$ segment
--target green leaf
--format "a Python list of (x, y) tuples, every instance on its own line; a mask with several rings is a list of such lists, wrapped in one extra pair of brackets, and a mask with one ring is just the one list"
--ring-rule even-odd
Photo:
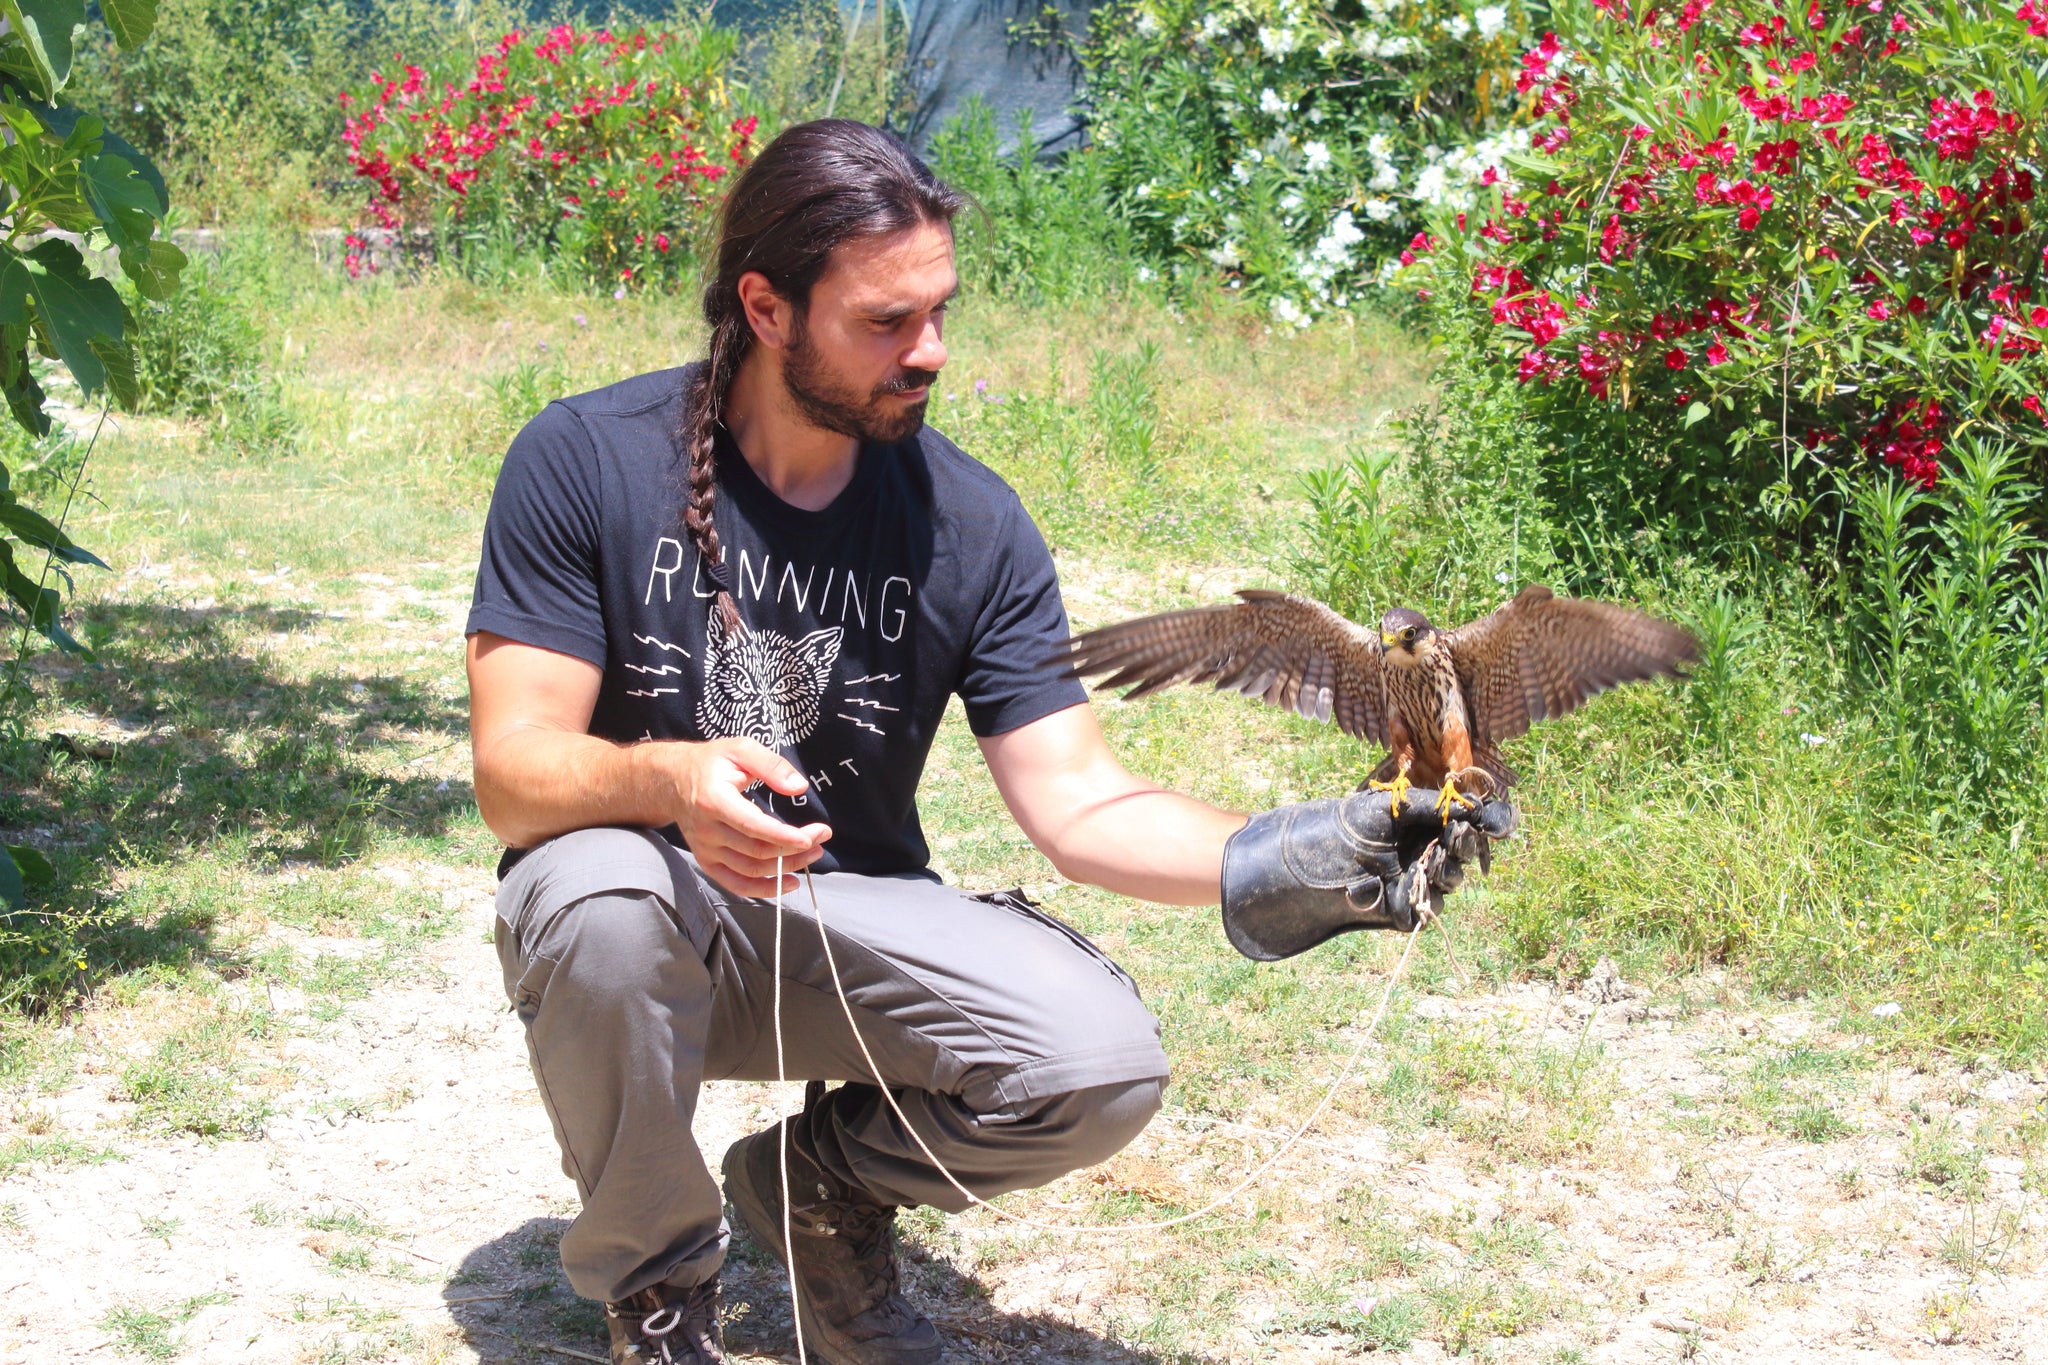
[(31, 321), (30, 305), (48, 340), (83, 391), (89, 394), (103, 389), (109, 380), (104, 363), (91, 344), (97, 335), (117, 342), (123, 336), (125, 312), (118, 292), (109, 281), (88, 275), (79, 250), (61, 239), (49, 239), (11, 260), (0, 254), (0, 324), (19, 324)]
[(122, 269), (144, 298), (157, 301), (168, 299), (177, 289), (180, 273), (188, 263), (186, 254), (171, 242), (150, 239), (134, 250), (123, 249), (119, 256)]
[(100, 0), (102, 17), (113, 34), (119, 47), (124, 50), (132, 50), (144, 41), (153, 29), (157, 19), (157, 0)]
[(33, 887), (47, 886), (55, 880), (54, 868), (43, 853), (31, 846), (16, 844), (0, 845), (11, 858), (26, 885)]
[(1707, 404), (1699, 401), (1693, 401), (1689, 406), (1685, 415), (1684, 422), (1685, 427), (1689, 428), (1709, 415), (1710, 409)]
[[(168, 209), (169, 197), (166, 182), (149, 158), (115, 132), (102, 126), (98, 135), (101, 152), (117, 155), (129, 163), (156, 193), (158, 205), (156, 216), (161, 218)], [(30, 102), (26, 107), (49, 131), (67, 140), (80, 120), (91, 116), (73, 106)]]
[(70, 563), (92, 565), (103, 569), (109, 567), (94, 555), (78, 546), (59, 528), (39, 513), (13, 500), (11, 495), (0, 501), (0, 526), (12, 532), (24, 542), (45, 550)]
[(94, 336), (88, 344), (105, 369), (108, 387), (116, 404), (131, 411), (140, 406), (141, 394), (133, 348), (126, 339), (102, 336)]
[(9, 21), (12, 32), (19, 36), (40, 88), (47, 98), (53, 99), (69, 80), (73, 55), (73, 33), (86, 22), (85, 0), (0, 0), (0, 11)]
[(118, 249), (133, 250), (150, 240), (162, 211), (154, 189), (125, 158), (109, 153), (81, 157), (77, 169), (87, 202), (104, 225), (109, 238)]
[(0, 904), (10, 909), (21, 909), (25, 903), (25, 886), (21, 871), (11, 856), (12, 846), (0, 844)]
[(6, 540), (0, 540), (0, 590), (27, 617), (30, 627), (66, 652), (90, 658), (93, 653), (68, 633), (61, 624), (61, 598), (55, 588), (40, 585), (23, 574), (15, 564), (12, 548)]

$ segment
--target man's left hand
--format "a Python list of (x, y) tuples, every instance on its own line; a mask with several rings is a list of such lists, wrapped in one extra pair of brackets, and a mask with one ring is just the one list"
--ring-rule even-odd
[(1466, 861), (1487, 863), (1489, 842), (1511, 834), (1517, 813), (1506, 801), (1488, 800), (1470, 808), (1454, 804), (1447, 817), (1437, 814), (1438, 792), (1411, 787), (1396, 814), (1387, 791), (1362, 791), (1345, 798), (1300, 803), (1257, 814), (1225, 845), (1222, 881), (1222, 914), (1226, 933), (1238, 951), (1257, 960), (1276, 960), (1300, 953), (1340, 933), (1374, 927), (1410, 931), (1462, 883)]

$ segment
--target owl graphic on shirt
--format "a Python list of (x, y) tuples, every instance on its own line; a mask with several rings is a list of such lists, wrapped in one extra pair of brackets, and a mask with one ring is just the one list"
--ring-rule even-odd
[(697, 705), (697, 724), (706, 737), (746, 737), (778, 752), (805, 739), (816, 729), (833, 666), (841, 650), (843, 627), (825, 628), (795, 639), (776, 631), (754, 628), (735, 635), (727, 632), (720, 614), (713, 610), (707, 623), (704, 683)]

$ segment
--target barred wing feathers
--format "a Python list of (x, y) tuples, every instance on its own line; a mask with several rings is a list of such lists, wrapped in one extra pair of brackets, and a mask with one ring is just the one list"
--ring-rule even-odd
[(1598, 693), (1627, 682), (1678, 675), (1678, 666), (1697, 659), (1697, 643), (1684, 628), (1610, 603), (1558, 597), (1542, 585), (1530, 585), (1495, 613), (1450, 632), (1450, 645), (1475, 744), (1489, 747), (1527, 732), (1534, 722), (1564, 716)]
[(1379, 638), (1311, 599), (1265, 590), (1240, 590), (1240, 602), (1152, 615), (1087, 632), (1069, 641), (1068, 661), (1080, 677), (1108, 676), (1096, 684), (1098, 690), (1131, 687), (1125, 699), (1139, 699), (1174, 684), (1207, 682), (1323, 722), (1334, 718), (1344, 732), (1388, 744)]

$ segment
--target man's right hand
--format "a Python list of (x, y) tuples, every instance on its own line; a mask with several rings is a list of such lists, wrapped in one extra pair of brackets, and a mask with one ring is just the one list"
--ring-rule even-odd
[(675, 823), (708, 877), (736, 895), (772, 897), (777, 853), (783, 856), (785, 895), (796, 888), (795, 872), (817, 860), (832, 832), (821, 823), (795, 827), (759, 809), (744, 794), (757, 780), (784, 797), (804, 793), (808, 783), (789, 762), (753, 740), (650, 741), (624, 746), (587, 733), (602, 679), (596, 664), (480, 631), (468, 640), (472, 743), (477, 801), (485, 822), (509, 847), (526, 848), (571, 830), (611, 825), (659, 828)]
[(832, 831), (821, 822), (795, 827), (764, 812), (743, 794), (757, 781), (783, 796), (796, 797), (807, 790), (808, 783), (795, 767), (759, 742), (743, 738), (723, 738), (702, 742), (663, 742), (641, 745), (639, 751), (655, 785), (654, 801), (675, 813), (673, 819), (706, 875), (730, 892), (747, 897), (773, 897), (777, 891), (775, 877), (778, 854), (782, 857), (785, 895), (796, 888), (796, 872), (818, 859)]

